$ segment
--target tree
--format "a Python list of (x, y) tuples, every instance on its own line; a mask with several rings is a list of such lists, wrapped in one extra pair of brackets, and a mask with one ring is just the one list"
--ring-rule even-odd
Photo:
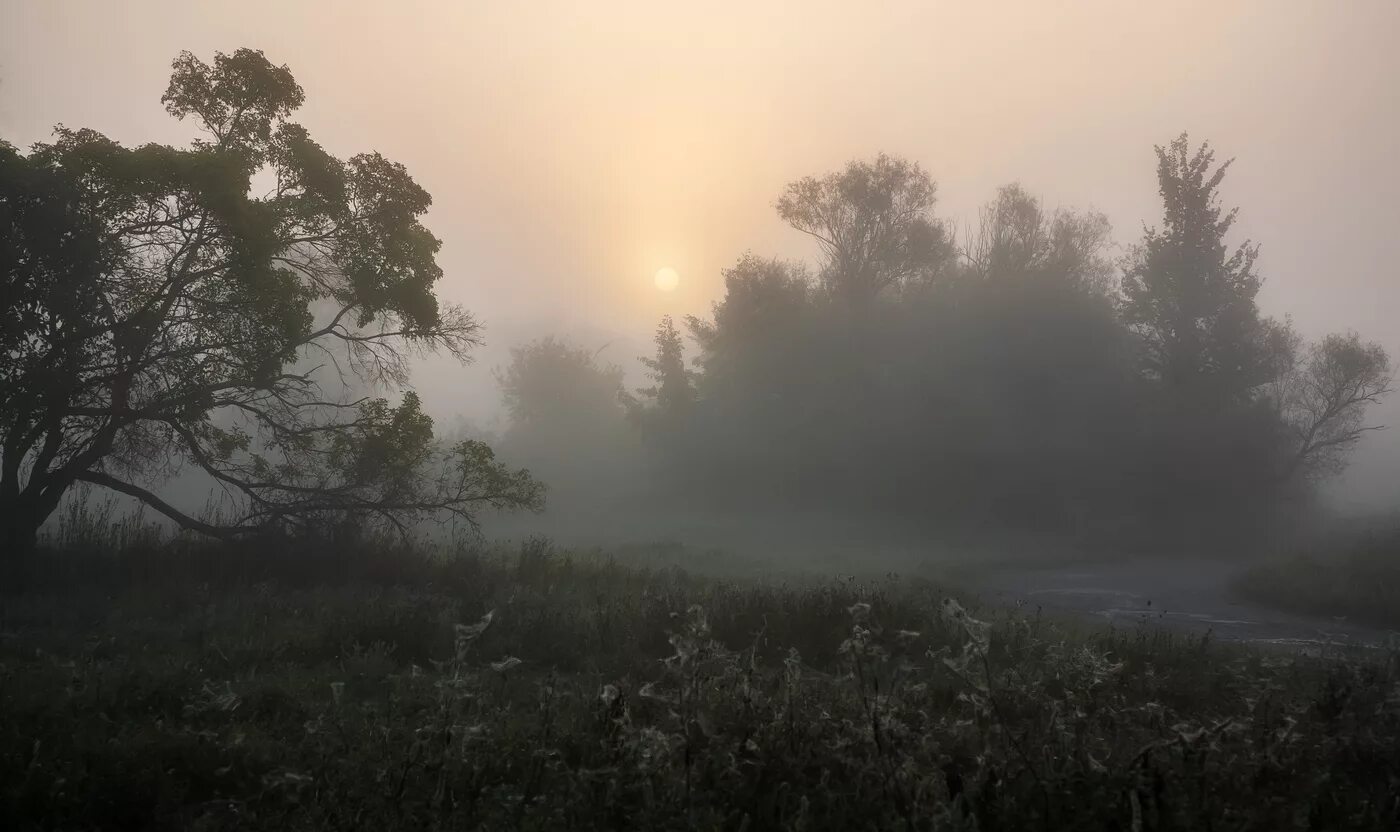
[(872, 162), (853, 161), (842, 171), (819, 178), (807, 177), (788, 185), (775, 207), (786, 223), (816, 239), (826, 257), (821, 276), (833, 294), (856, 306), (868, 305), (877, 295), (888, 289), (933, 283), (952, 268), (955, 251), (949, 231), (931, 214), (936, 201), (936, 185), (919, 165), (881, 154)]
[(711, 321), (690, 315), (685, 323), (700, 350), (696, 362), (702, 370), (697, 382), (707, 391), (730, 385), (745, 376), (779, 344), (794, 337), (794, 329), (810, 306), (812, 295), (811, 279), (803, 265), (746, 254), (736, 265), (722, 272), (726, 289), (722, 300), (713, 304)]
[(601, 437), (612, 436), (625, 427), (623, 373), (619, 366), (598, 364), (598, 352), (570, 345), (553, 337), (547, 337), (511, 350), (512, 362), (496, 376), (510, 420), (507, 442), (535, 448), (548, 456), (595, 444)]
[(657, 349), (655, 358), (641, 357), (641, 361), (647, 368), (647, 375), (656, 383), (637, 392), (655, 404), (641, 411), (645, 420), (674, 427), (686, 418), (695, 400), (695, 392), (692, 379), (694, 374), (685, 367), (683, 341), (670, 315), (665, 315), (659, 325), (654, 339)]
[(971, 271), (981, 279), (1007, 281), (1027, 279), (1054, 280), (1074, 288), (1101, 295), (1107, 293), (1114, 265), (1104, 253), (1110, 246), (1111, 225), (1105, 216), (1096, 212), (1078, 212), (1062, 209), (1047, 212), (1039, 200), (1016, 183), (999, 189), (996, 198), (982, 208), (978, 230), (964, 253)]
[(1346, 454), (1368, 432), (1380, 430), (1381, 426), (1365, 425), (1365, 412), (1368, 405), (1377, 403), (1391, 391), (1392, 369), (1389, 357), (1379, 344), (1363, 342), (1356, 333), (1328, 335), (1307, 350), (1306, 357), (1281, 374), (1275, 388), (1275, 400), (1292, 445), (1281, 473), (1283, 479), (1297, 476), (1314, 477), (1338, 472), (1344, 467)]
[(1247, 399), (1255, 388), (1268, 381), (1275, 357), (1270, 354), (1271, 323), (1260, 318), (1255, 299), (1262, 282), (1254, 269), (1258, 248), (1247, 241), (1231, 251), (1223, 240), (1235, 221), (1237, 209), (1222, 212), (1217, 192), (1231, 161), (1215, 166), (1213, 152), (1206, 143), (1192, 153), (1185, 133), (1165, 148), (1157, 147), (1159, 188), (1164, 204), (1163, 228), (1147, 230), (1145, 238), (1129, 260), (1122, 282), (1124, 320), (1142, 338), (1145, 371), (1194, 403), (1224, 404)]
[[(442, 349), (462, 359), (477, 341), (477, 323), (464, 311), (434, 298), (439, 241), (419, 222), (431, 199), (401, 166), (373, 153), (337, 160), (288, 118), (305, 97), (288, 69), (271, 64), (261, 52), (243, 49), (207, 64), (187, 52), (178, 57), (163, 101), (171, 116), (192, 120), (204, 135), (186, 149), (151, 144), (128, 149), (92, 130), (56, 129), (56, 140), (25, 155), (0, 147), (0, 251), (3, 255), (5, 368), (0, 383), (0, 518), (7, 547), (27, 547), (65, 492), (81, 482), (138, 498), (186, 528), (226, 538), (352, 516), (406, 531), (416, 519), (444, 513), (473, 521), (477, 507), (537, 507), (542, 491), (527, 473), (501, 467), (487, 446), (469, 441), (446, 446), (433, 440), (430, 421), (411, 392), (395, 407), (385, 398), (327, 397), (323, 383), (335, 377), (393, 389), (406, 385), (410, 353)], [(204, 470), (231, 497), (239, 512), (227, 523), (200, 520), (157, 496), (155, 482), (185, 464)]]
[(549, 514), (531, 524), (565, 522), (574, 532), (602, 521), (616, 510), (633, 511), (629, 498), (636, 479), (638, 442), (629, 422), (623, 371), (617, 365), (600, 363), (602, 348), (589, 350), (549, 336), (512, 349), (510, 363), (496, 374), (510, 423), (499, 445), (502, 457), (527, 466), (550, 483)]

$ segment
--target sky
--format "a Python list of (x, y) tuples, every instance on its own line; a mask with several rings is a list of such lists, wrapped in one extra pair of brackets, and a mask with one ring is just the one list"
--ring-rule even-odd
[[(490, 426), (497, 402), (490, 375), (512, 345), (549, 332), (574, 338), (631, 370), (660, 315), (705, 314), (723, 290), (721, 271), (746, 252), (801, 258), (815, 255), (805, 239), (779, 222), (771, 206), (786, 182), (884, 152), (919, 161), (939, 181), (940, 213), (965, 228), (997, 187), (1016, 180), (1050, 204), (1098, 209), (1110, 217), (1119, 243), (1129, 245), (1159, 216), (1153, 149), (1184, 130), (1236, 161), (1222, 189), (1226, 203), (1241, 207), (1237, 237), (1261, 243), (1262, 308), (1311, 335), (1355, 329), (1400, 356), (1400, 93), (1400, 4), (1390, 0), (1142, 3), (1104, 2), (729, 3), (607, 2), (100, 2), (0, 0), (0, 137), (22, 147), (48, 138), (54, 124), (92, 128), (123, 142), (185, 142), (192, 134), (160, 105), (172, 58), (186, 49), (209, 61), (215, 52), (252, 46), (290, 67), (308, 96), (296, 119), (337, 156), (373, 150), (402, 163), (435, 198), (427, 223), (442, 240), (440, 296), (466, 304), (485, 323), (487, 343), (470, 369), (432, 360), (418, 370), (417, 383), (431, 412)], [(1374, 415), (1397, 429), (1368, 436), (1332, 497), (1346, 509), (1400, 509), (1400, 399), (1399, 395)], [(666, 265), (680, 273), (679, 289), (660, 293), (652, 275)]]

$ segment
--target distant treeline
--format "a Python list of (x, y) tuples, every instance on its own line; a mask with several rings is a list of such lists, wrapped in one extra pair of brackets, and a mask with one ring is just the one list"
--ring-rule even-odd
[(1316, 482), (1343, 467), (1347, 452), (1368, 429), (1364, 409), (1389, 391), (1391, 372), (1386, 352), (1348, 332), (1306, 344), (1287, 322), (1260, 313), (1255, 245), (1225, 243), (1236, 212), (1222, 209), (1217, 193), (1229, 163), (1217, 164), (1208, 144), (1192, 149), (1184, 135), (1156, 152), (1164, 216), (1126, 254), (1113, 248), (1108, 220), (1098, 213), (1050, 209), (1016, 184), (1001, 189), (963, 240), (936, 213), (936, 184), (918, 165), (886, 156), (790, 184), (775, 205), (782, 220), (813, 238), (820, 256), (814, 266), (746, 254), (725, 273), (726, 292), (708, 319), (686, 319), (693, 350), (669, 317), (656, 330), (656, 356), (643, 359), (654, 385), (628, 392), (620, 368), (602, 364), (594, 351), (548, 338), (519, 348), (499, 377), (512, 422), (501, 451), (549, 483), (553, 502), (578, 510), (612, 501), (722, 512), (823, 512), (861, 516), (896, 527), (1027, 532), (1107, 545), (1236, 545), (1305, 516)]

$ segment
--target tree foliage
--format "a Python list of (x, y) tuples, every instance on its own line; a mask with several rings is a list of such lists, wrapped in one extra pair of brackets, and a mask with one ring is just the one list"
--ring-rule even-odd
[(1103, 214), (1095, 212), (1078, 212), (1066, 209), (1046, 210), (1038, 199), (1015, 183), (1000, 189), (995, 199), (982, 208), (977, 232), (964, 252), (969, 272), (983, 279), (994, 280), (1036, 279), (1065, 281), (1078, 288), (1097, 293), (1108, 293), (1115, 268), (1106, 253), (1111, 245), (1111, 225)]
[(1274, 349), (1280, 343), (1272, 324), (1260, 316), (1255, 300), (1262, 281), (1255, 269), (1259, 248), (1248, 241), (1231, 250), (1224, 240), (1234, 223), (1238, 209), (1222, 210), (1217, 192), (1232, 160), (1216, 166), (1213, 150), (1205, 143), (1193, 152), (1184, 133), (1166, 147), (1158, 147), (1158, 182), (1164, 208), (1162, 228), (1149, 230), (1131, 258), (1122, 280), (1124, 321), (1142, 338), (1145, 371), (1205, 405), (1242, 401), (1278, 370)]
[[(4, 343), (8, 356), (0, 402), (0, 508), (13, 539), (28, 539), (69, 488), (82, 481), (141, 498), (185, 527), (229, 537), (277, 526), (302, 526), (352, 514), (402, 528), (422, 516), (443, 512), (471, 520), (475, 506), (536, 506), (541, 490), (525, 473), (505, 470), (479, 443), (442, 447), (431, 439), (431, 423), (411, 395), (395, 408), (384, 400), (327, 396), (327, 381), (357, 379), (371, 385), (403, 386), (413, 353), (441, 349), (463, 359), (477, 340), (477, 324), (463, 309), (436, 301), (438, 240), (420, 222), (432, 200), (402, 166), (374, 153), (337, 160), (289, 118), (305, 97), (289, 71), (250, 49), (204, 62), (187, 52), (178, 57), (163, 101), (172, 117), (192, 121), (202, 134), (188, 149), (151, 144), (129, 149), (95, 131), (57, 128), (56, 139), (24, 155), (7, 146), (0, 150), (7, 315)], [(233, 521), (217, 525), (197, 519), (160, 499), (151, 485), (185, 464), (207, 471), (237, 507)]]
[[(742, 377), (756, 370), (765, 357), (774, 355), (784, 341), (797, 336), (793, 330), (810, 306), (815, 293), (812, 279), (804, 265), (747, 254), (734, 267), (724, 270), (725, 294), (713, 305), (711, 321), (690, 315), (686, 324), (700, 350), (695, 362), (701, 368), (697, 382), (703, 396), (720, 385), (740, 382)], [(771, 373), (763, 373), (756, 380), (769, 383), (775, 381)]]
[(625, 393), (621, 367), (599, 364), (599, 350), (588, 350), (551, 336), (511, 349), (511, 363), (496, 375), (511, 424), (508, 440), (548, 448), (551, 453), (561, 453), (616, 429), (624, 420)]
[(1347, 451), (1369, 430), (1364, 409), (1389, 391), (1390, 364), (1382, 349), (1352, 336), (1329, 336), (1308, 347), (1289, 326), (1263, 316), (1257, 306), (1257, 246), (1227, 243), (1236, 213), (1220, 209), (1218, 192), (1226, 167), (1182, 137), (1157, 153), (1164, 219), (1126, 259), (1119, 282), (1108, 220), (1099, 212), (1049, 208), (1018, 184), (999, 189), (959, 248), (935, 213), (935, 184), (917, 164), (885, 156), (791, 184), (776, 203), (780, 217), (816, 240), (815, 266), (747, 254), (724, 273), (725, 292), (708, 317), (686, 321), (697, 348), (694, 375), (684, 365), (681, 339), (668, 320), (656, 332), (657, 356), (642, 360), (651, 377), (649, 418), (684, 409), (663, 442), (647, 443), (648, 493), (686, 506), (785, 518), (786, 511), (846, 518), (883, 533), (1034, 533), (1066, 536), (1077, 545), (1234, 546), (1305, 498), (1312, 480), (1342, 467)]
[(843, 170), (820, 178), (808, 177), (790, 184), (775, 205), (782, 220), (816, 240), (825, 258), (820, 275), (831, 292), (853, 306), (865, 306), (885, 290), (931, 284), (947, 272), (955, 256), (950, 232), (932, 214), (936, 201), (936, 184), (918, 164), (881, 154), (873, 162), (853, 161)]
[(1356, 333), (1329, 335), (1309, 347), (1304, 355), (1278, 376), (1275, 389), (1276, 402), (1292, 446), (1280, 476), (1284, 478), (1300, 475), (1310, 477), (1338, 473), (1345, 467), (1346, 455), (1366, 433), (1383, 428), (1365, 423), (1365, 406), (1378, 403), (1392, 390), (1392, 365), (1384, 349), (1379, 344), (1363, 342)]
[(669, 314), (662, 318), (654, 337), (656, 352), (654, 357), (643, 356), (640, 360), (653, 384), (637, 391), (641, 396), (653, 403), (649, 406), (635, 406), (634, 413), (651, 427), (672, 430), (679, 429), (694, 405), (693, 372), (686, 367), (683, 341)]
[[(510, 422), (499, 443), (502, 458), (525, 465), (549, 484), (551, 512), (545, 522), (569, 518), (576, 526), (605, 522), (604, 512), (625, 505), (628, 487), (638, 480), (639, 442), (628, 417), (633, 401), (625, 388), (622, 368), (599, 359), (606, 346), (591, 350), (550, 336), (512, 349), (510, 363), (496, 374)], [(540, 532), (540, 521), (532, 518), (529, 533)], [(635, 515), (635, 507), (625, 506), (626, 513)]]

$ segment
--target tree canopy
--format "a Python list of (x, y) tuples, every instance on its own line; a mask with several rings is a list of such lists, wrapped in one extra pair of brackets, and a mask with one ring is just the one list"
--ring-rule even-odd
[(949, 230), (932, 215), (936, 200), (936, 183), (919, 165), (882, 154), (871, 162), (853, 161), (843, 170), (820, 178), (807, 177), (790, 184), (775, 205), (782, 220), (816, 240), (826, 259), (820, 274), (830, 291), (852, 305), (863, 306), (888, 289), (933, 283), (952, 264), (955, 253)]
[(1237, 217), (1237, 208), (1225, 212), (1219, 204), (1218, 189), (1231, 163), (1216, 165), (1214, 153), (1206, 143), (1192, 152), (1185, 133), (1166, 147), (1158, 147), (1158, 181), (1164, 209), (1162, 228), (1149, 230), (1130, 261), (1123, 278), (1123, 320), (1138, 333), (1144, 348), (1144, 368), (1156, 377), (1200, 401), (1215, 403), (1241, 400), (1279, 369), (1271, 349), (1279, 346), (1272, 323), (1262, 318), (1255, 303), (1262, 281), (1255, 269), (1259, 248), (1248, 240), (1231, 251), (1224, 240)]
[[(438, 239), (420, 222), (432, 200), (402, 166), (375, 153), (335, 159), (289, 118), (305, 98), (290, 71), (251, 49), (204, 61), (186, 52), (177, 58), (163, 101), (172, 117), (193, 122), (202, 135), (185, 149), (153, 144), (127, 148), (93, 130), (58, 128), (54, 142), (35, 145), (28, 155), (0, 146), (0, 227), (6, 315), (1, 339), (8, 358), (0, 388), (0, 511), (10, 543), (28, 541), (68, 489), (82, 482), (134, 496), (187, 528), (224, 537), (353, 517), (406, 530), (417, 518), (444, 513), (472, 520), (477, 507), (538, 506), (541, 489), (525, 472), (507, 470), (479, 442), (435, 443), (430, 421), (411, 392), (400, 400), (333, 395), (355, 381), (379, 389), (402, 388), (408, 381), (408, 358), (418, 351), (443, 350), (462, 359), (477, 342), (478, 325), (466, 311), (436, 300)], [(233, 503), (233, 517), (217, 523), (193, 516), (159, 498), (154, 484), (185, 465), (206, 471)]]
[(670, 314), (662, 317), (654, 337), (656, 352), (654, 357), (642, 356), (640, 360), (653, 384), (639, 390), (639, 394), (653, 403), (648, 407), (638, 403), (633, 405), (633, 412), (652, 429), (671, 431), (681, 429), (694, 404), (693, 372), (686, 368), (683, 339)]

